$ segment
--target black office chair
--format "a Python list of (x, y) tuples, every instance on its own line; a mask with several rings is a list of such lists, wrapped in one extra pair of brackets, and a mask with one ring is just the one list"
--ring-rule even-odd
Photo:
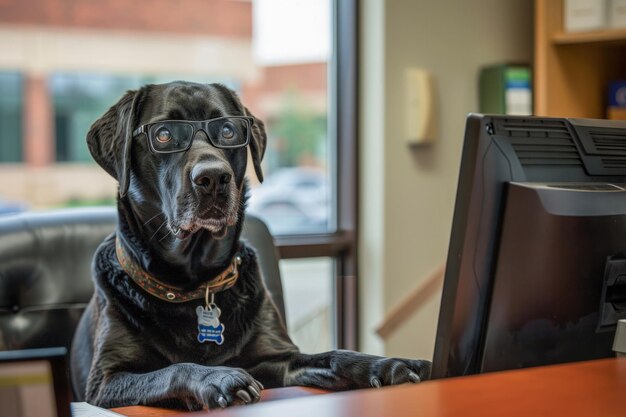
[[(90, 271), (93, 254), (103, 239), (115, 229), (118, 214), (114, 208), (80, 208), (38, 213), (28, 213), (0, 218), (0, 350), (26, 349), (59, 346), (69, 348), (76, 325), (93, 292), (93, 285)], [(285, 313), (277, 252), (271, 235), (265, 224), (257, 218), (247, 215), (243, 229), (243, 236), (257, 251), (264, 280), (284, 321)]]

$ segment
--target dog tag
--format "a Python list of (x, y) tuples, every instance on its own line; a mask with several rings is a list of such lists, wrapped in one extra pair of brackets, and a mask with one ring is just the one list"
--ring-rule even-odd
[(205, 307), (201, 306), (197, 307), (196, 311), (198, 318), (198, 329), (199, 331), (197, 339), (201, 344), (207, 341), (216, 343), (217, 345), (221, 345), (224, 340), (223, 334), (224, 330), (224, 325), (218, 320), (221, 313), (220, 309), (212, 303)]

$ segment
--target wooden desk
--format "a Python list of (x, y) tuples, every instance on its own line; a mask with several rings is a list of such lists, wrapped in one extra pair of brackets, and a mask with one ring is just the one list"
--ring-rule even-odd
[[(425, 382), (420, 384), (320, 395), (280, 401), (264, 402), (249, 406), (240, 406), (209, 413), (219, 417), (263, 417), (296, 416), (300, 417), (369, 416), (490, 417), (541, 416), (552, 417), (565, 416), (569, 417), (588, 416), (601, 417), (626, 416), (626, 358), (601, 360), (520, 370)], [(192, 413), (143, 407), (125, 407), (113, 411), (129, 416), (177, 417), (207, 415), (208, 411)], [(306, 393), (307, 389), (300, 389), (300, 394)], [(286, 390), (267, 390), (280, 393)]]

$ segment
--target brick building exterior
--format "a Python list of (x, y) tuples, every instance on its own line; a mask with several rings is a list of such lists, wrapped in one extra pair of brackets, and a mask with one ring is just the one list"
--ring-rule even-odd
[(64, 147), (83, 146), (72, 143), (59, 143), (66, 121), (58, 115), (58, 98), (53, 87), (75, 74), (111, 77), (136, 82), (138, 76), (164, 81), (171, 77), (224, 82), (238, 90), (244, 102), (258, 116), (271, 123), (280, 110), (282, 97), (288, 91), (297, 91), (315, 112), (326, 114), (327, 62), (298, 63), (289, 65), (265, 66), (256, 62), (253, 55), (253, 2), (244, 0), (161, 0), (139, 1), (115, 0), (2, 0), (0, 4), (0, 72), (18, 73), (21, 80), (21, 116), (22, 120), (20, 161), (0, 163), (0, 198), (25, 201), (32, 207), (61, 205), (72, 199), (97, 199), (115, 194), (115, 182), (92, 163), (81, 160), (60, 160)]

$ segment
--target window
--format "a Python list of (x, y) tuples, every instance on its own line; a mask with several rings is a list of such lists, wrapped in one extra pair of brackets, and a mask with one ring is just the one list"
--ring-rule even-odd
[(128, 90), (138, 87), (148, 82), (148, 78), (139, 76), (118, 76), (107, 74), (69, 72), (67, 73), (52, 73), (49, 78), (49, 87), (54, 110), (55, 144), (56, 160), (60, 162), (91, 162), (92, 160), (87, 147), (85, 137), (92, 123), (99, 117)]
[(316, 258), (294, 259), (285, 259), (280, 261), (280, 265), (285, 301), (286, 317), (288, 332), (292, 340), (304, 351), (308, 353), (315, 353), (327, 351), (336, 346), (336, 315), (334, 298), (334, 259), (327, 257), (320, 257)]
[[(35, 4), (19, 17), (19, 23), (0, 33), (0, 41), (7, 53), (0, 55), (0, 66), (6, 57), (22, 57), (13, 73), (0, 73), (0, 132), (10, 140), (0, 140), (0, 162), (22, 162), (14, 166), (2, 165), (5, 177), (16, 181), (0, 181), (0, 196), (21, 208), (43, 209), (78, 205), (113, 204), (117, 184), (92, 161), (84, 139), (91, 124), (122, 96), (123, 92), (146, 84), (182, 79), (200, 82), (220, 82), (237, 91), (246, 106), (267, 125), (268, 147), (263, 164), (266, 181), (260, 185), (250, 166), (251, 189), (249, 210), (264, 219), (277, 239), (288, 297), (296, 297), (308, 284), (301, 279), (303, 269), (310, 275), (322, 303), (300, 311), (302, 303), (286, 301), (290, 320), (304, 340), (322, 340), (314, 332), (332, 333), (320, 344), (302, 347), (305, 351), (333, 347), (356, 347), (356, 306), (356, 208), (356, 0), (326, 0), (178, 1), (177, 8), (191, 20), (184, 22), (167, 18), (169, 11), (162, 4), (147, 8), (143, 2), (131, 2), (121, 11), (105, 3), (82, 0), (67, 3), (70, 8), (80, 3), (84, 13), (52, 17), (38, 16)], [(29, 152), (23, 152), (22, 123), (37, 120), (44, 126), (29, 142)], [(24, 105), (22, 85), (28, 86), (28, 103)], [(318, 327), (302, 323), (308, 316)], [(228, 21), (238, 24), (224, 24), (219, 16), (228, 16)], [(16, 37), (23, 39), (22, 43), (9, 42)]]

